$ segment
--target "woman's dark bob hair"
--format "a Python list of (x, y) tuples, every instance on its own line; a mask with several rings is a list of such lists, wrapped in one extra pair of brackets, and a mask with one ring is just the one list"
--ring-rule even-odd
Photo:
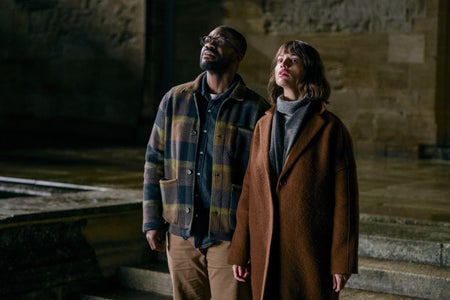
[(330, 86), (326, 78), (323, 64), (319, 54), (315, 48), (304, 42), (299, 40), (291, 40), (293, 41), (288, 41), (281, 45), (274, 58), (272, 63), (268, 88), (269, 99), (272, 104), (275, 104), (278, 97), (283, 94), (283, 88), (277, 85), (275, 79), (275, 68), (277, 61), (279, 55), (287, 53), (298, 56), (302, 60), (304, 67), (304, 75), (298, 87), (301, 95), (308, 95), (309, 100), (320, 101), (327, 103), (330, 95)]

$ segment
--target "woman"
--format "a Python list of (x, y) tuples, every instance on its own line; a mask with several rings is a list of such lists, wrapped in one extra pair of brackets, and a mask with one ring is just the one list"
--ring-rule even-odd
[(256, 126), (252, 141), (251, 154), (237, 211), (237, 224), (231, 246), (228, 262), (232, 264), (235, 278), (240, 281), (251, 280), (253, 299), (337, 299), (351, 273), (357, 273), (358, 221), (358, 192), (355, 163), (350, 135), (341, 121), (324, 107), (330, 95), (330, 87), (324, 75), (324, 67), (318, 52), (304, 41), (288, 41), (280, 47), (274, 59), (268, 87), (270, 99), (273, 106), (260, 120)]

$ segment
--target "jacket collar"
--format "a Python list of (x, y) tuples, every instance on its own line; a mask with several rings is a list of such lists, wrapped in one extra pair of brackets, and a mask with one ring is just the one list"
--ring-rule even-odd
[[(246, 95), (247, 89), (245, 84), (242, 78), (239, 74), (236, 74), (234, 79), (238, 81), (236, 85), (227, 98), (232, 98), (238, 101), (244, 101)], [(196, 79), (189, 84), (185, 86), (183, 90), (180, 92), (185, 92), (195, 94), (201, 94), (202, 92), (202, 84), (203, 76), (206, 76), (206, 72), (204, 72), (199, 75), (198, 75)]]

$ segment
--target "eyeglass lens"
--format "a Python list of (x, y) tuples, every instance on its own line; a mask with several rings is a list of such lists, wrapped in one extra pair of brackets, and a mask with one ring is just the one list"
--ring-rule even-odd
[(203, 36), (202, 38), (201, 36), (200, 42), (201, 46), (203, 46), (208, 43), (212, 43), (217, 46), (222, 46), (226, 43), (226, 39), (222, 37), (218, 36), (220, 37)]

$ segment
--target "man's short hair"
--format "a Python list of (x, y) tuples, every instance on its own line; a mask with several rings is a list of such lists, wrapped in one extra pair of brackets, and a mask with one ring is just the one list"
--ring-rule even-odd
[(235, 45), (237, 49), (236, 50), (243, 56), (245, 55), (247, 48), (247, 43), (245, 37), (239, 32), (233, 28), (227, 25), (222, 25), (217, 27), (227, 32), (233, 36), (237, 43)]

